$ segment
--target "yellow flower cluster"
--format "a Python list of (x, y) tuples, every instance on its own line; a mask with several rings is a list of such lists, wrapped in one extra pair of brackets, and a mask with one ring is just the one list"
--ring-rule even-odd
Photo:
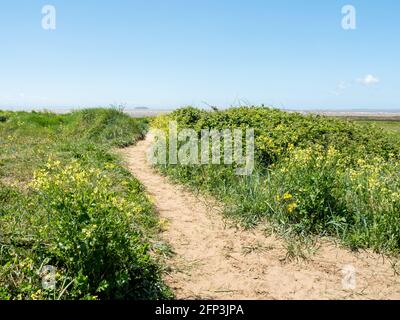
[(113, 197), (111, 200), (111, 204), (116, 208), (121, 211), (125, 211), (127, 209), (128, 205), (128, 203), (126, 199), (122, 198)]
[(290, 200), (294, 197), (289, 193), (287, 192), (283, 195), (283, 199), (287, 201), (288, 200)]
[(309, 148), (305, 148), (307, 149), (300, 149), (294, 150), (291, 154), (290, 160), (294, 163), (298, 165), (301, 165), (306, 164), (311, 160), (313, 153), (313, 149)]
[(162, 130), (163, 132), (168, 133), (169, 131), (169, 122), (172, 120), (166, 115), (160, 115), (151, 120), (151, 125), (150, 123), (151, 128)]
[(296, 202), (291, 203), (289, 204), (287, 209), (289, 213), (292, 213), (298, 206)]
[(32, 293), (30, 298), (32, 299), (30, 300), (41, 300), (43, 297), (43, 293), (41, 289), (37, 290), (36, 292)]
[(361, 189), (364, 188), (370, 191), (385, 188), (385, 177), (386, 175), (385, 170), (387, 163), (382, 157), (376, 157), (367, 161), (364, 159), (357, 159), (357, 168), (355, 169), (351, 168), (345, 171), (348, 175), (351, 182), (355, 184), (357, 189)]
[(316, 146), (302, 149), (293, 147), (293, 145), (289, 145), (288, 149), (290, 152), (289, 156), (286, 160), (293, 164), (297, 166), (306, 165), (313, 159), (317, 160), (316, 161), (315, 166), (320, 167), (327, 162), (331, 162), (338, 159), (340, 157), (340, 153), (331, 145), (326, 152), (324, 150), (322, 146)]
[(111, 180), (102, 174), (102, 171), (96, 168), (92, 168), (85, 170), (78, 161), (74, 161), (70, 164), (63, 168), (60, 161), (49, 160), (44, 169), (41, 169), (35, 172), (33, 180), (29, 186), (35, 190), (45, 190), (50, 188), (53, 186), (65, 188), (72, 185), (76, 188), (88, 184), (91, 180), (95, 180), (104, 184), (111, 184)]
[(265, 150), (271, 149), (275, 147), (274, 141), (269, 137), (265, 135), (262, 135), (258, 137), (258, 141), (260, 146), (260, 149)]
[(282, 201), (286, 203), (288, 213), (293, 213), (294, 211), (298, 206), (297, 202), (293, 200), (293, 194), (292, 196), (289, 192), (285, 192), (283, 196), (277, 195), (275, 196), (276, 201)]

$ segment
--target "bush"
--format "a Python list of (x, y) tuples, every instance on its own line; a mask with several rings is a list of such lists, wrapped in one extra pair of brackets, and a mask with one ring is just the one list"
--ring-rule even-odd
[[(171, 297), (170, 293), (160, 278), (160, 267), (150, 255), (151, 240), (158, 227), (156, 216), (141, 184), (124, 169), (116, 156), (109, 152), (111, 146), (128, 143), (133, 143), (143, 135), (146, 122), (130, 118), (120, 111), (99, 109), (58, 116), (46, 113), (11, 113), (9, 121), (0, 130), (1, 137), (6, 139), (0, 161), (6, 164), (4, 184), (0, 184), (0, 299), (158, 299)], [(45, 264), (56, 268), (56, 289), (44, 289), (41, 282), (42, 276), (40, 272)], [(90, 123), (92, 129), (98, 128), (97, 133), (86, 133), (84, 127)], [(122, 130), (114, 130), (122, 122), (127, 126)], [(19, 164), (23, 165), (25, 171), (22, 176)]]
[(247, 225), (253, 225), (264, 219), (268, 219), (279, 230), (287, 234), (306, 235), (313, 234), (337, 236), (353, 248), (372, 248), (378, 251), (396, 253), (400, 252), (400, 220), (398, 196), (399, 192), (400, 142), (395, 136), (377, 128), (343, 120), (311, 115), (307, 116), (261, 107), (243, 107), (214, 112), (206, 112), (189, 107), (174, 112), (168, 116), (163, 116), (153, 121), (152, 125), (165, 130), (165, 123), (171, 120), (177, 121), (180, 128), (190, 127), (195, 129), (200, 134), (200, 129), (255, 128), (256, 171), (249, 177), (241, 177), (234, 175), (234, 167), (220, 165), (192, 166), (174, 165), (160, 166), (160, 170), (177, 180), (196, 188), (210, 192), (226, 203), (226, 212), (239, 218)]

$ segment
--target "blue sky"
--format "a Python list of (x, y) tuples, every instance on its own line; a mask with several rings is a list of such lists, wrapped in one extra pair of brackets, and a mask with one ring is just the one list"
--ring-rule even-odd
[[(208, 105), (226, 106), (240, 103), (263, 104), (279, 107), (304, 109), (311, 108), (325, 109), (350, 108), (400, 109), (400, 18), (400, 2), (396, 0), (341, 1), (331, 0), (185, 0), (117, 0), (111, 1), (79, 0), (0, 0), (0, 107), (45, 107), (66, 106), (70, 107), (124, 104), (129, 107), (140, 106), (167, 108), (190, 104), (202, 107)], [(344, 31), (341, 26), (342, 6), (352, 4), (357, 10), (357, 29)], [(48, 31), (41, 29), (42, 7), (47, 4), (54, 5), (57, 13), (56, 30)]]

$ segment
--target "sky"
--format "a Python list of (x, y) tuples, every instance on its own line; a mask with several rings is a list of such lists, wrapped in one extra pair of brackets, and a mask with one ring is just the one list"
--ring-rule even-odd
[[(85, 107), (115, 105), (130, 107), (172, 108), (187, 105), (202, 107), (213, 105), (223, 107), (242, 104), (261, 104), (290, 109), (353, 109), (400, 110), (400, 18), (400, 1), (396, 0), (306, 0), (83, 0), (0, 0), (0, 108), (31, 107)], [(356, 29), (345, 30), (342, 26), (342, 8), (351, 4), (356, 10)], [(53, 5), (56, 11), (55, 30), (43, 29), (42, 20), (49, 17), (41, 12), (44, 5)]]

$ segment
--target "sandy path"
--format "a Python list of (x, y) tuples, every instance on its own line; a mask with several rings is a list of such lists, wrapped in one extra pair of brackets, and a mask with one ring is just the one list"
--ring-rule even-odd
[[(151, 136), (134, 146), (121, 151), (130, 170), (146, 187), (158, 210), (161, 219), (168, 221), (163, 237), (172, 247), (175, 254), (166, 261), (171, 270), (165, 277), (165, 281), (174, 291), (178, 299), (198, 298), (207, 299), (394, 299), (400, 299), (400, 276), (396, 276), (390, 262), (379, 255), (364, 252), (355, 254), (327, 242), (321, 243), (318, 251), (309, 259), (288, 261), (284, 259), (287, 252), (282, 241), (271, 236), (267, 237), (259, 230), (241, 230), (227, 225), (216, 206), (210, 205), (210, 201), (196, 196), (179, 186), (173, 184), (159, 174), (147, 163), (146, 152), (151, 142)], [(356, 271), (356, 288), (344, 290), (342, 283), (343, 277), (342, 270), (347, 265), (352, 265)]]

